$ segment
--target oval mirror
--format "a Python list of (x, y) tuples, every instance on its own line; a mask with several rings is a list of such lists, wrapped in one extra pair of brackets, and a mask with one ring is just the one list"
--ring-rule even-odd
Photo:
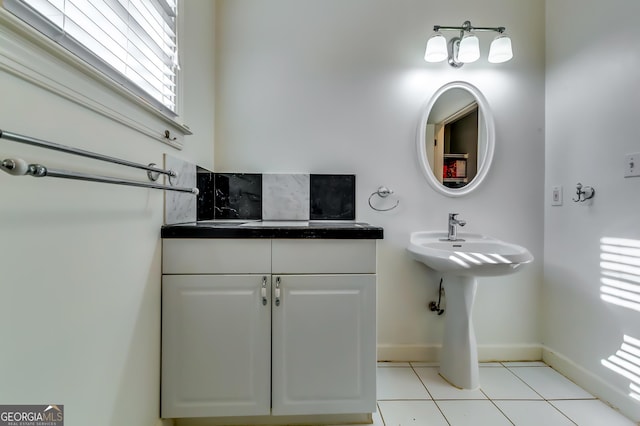
[(427, 180), (435, 190), (447, 196), (456, 197), (468, 194), (476, 188), (486, 177), (492, 161), (494, 149), (494, 126), (493, 119), (486, 100), (480, 91), (472, 85), (464, 82), (453, 82), (440, 87), (428, 102), (421, 113), (417, 137), (418, 162)]

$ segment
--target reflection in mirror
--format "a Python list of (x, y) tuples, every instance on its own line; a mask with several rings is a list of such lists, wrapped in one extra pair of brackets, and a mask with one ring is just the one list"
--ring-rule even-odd
[(441, 95), (430, 112), (427, 124), (425, 140), (428, 160), (435, 177), (445, 186), (451, 188), (459, 188), (464, 186), (476, 176), (478, 160), (477, 155), (478, 151), (479, 119), (478, 105), (474, 97), (467, 91), (460, 89), (453, 89)]
[(493, 150), (493, 124), (483, 96), (476, 88), (466, 83), (454, 82), (446, 85), (439, 89), (424, 110), (418, 134), (418, 149), (419, 161), (427, 178), (434, 188), (448, 196), (457, 196), (466, 194), (476, 187), (485, 176), (491, 161)]

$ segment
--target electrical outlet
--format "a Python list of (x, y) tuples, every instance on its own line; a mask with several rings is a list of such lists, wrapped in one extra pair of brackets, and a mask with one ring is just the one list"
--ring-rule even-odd
[(553, 185), (551, 195), (552, 193), (551, 205), (554, 206), (561, 206), (563, 202), (562, 187), (563, 186), (554, 186)]
[(636, 177), (640, 176), (640, 153), (625, 154), (625, 162), (624, 177)]

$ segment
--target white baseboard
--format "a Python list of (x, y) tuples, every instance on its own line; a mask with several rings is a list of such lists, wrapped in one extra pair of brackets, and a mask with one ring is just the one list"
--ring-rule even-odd
[(439, 357), (438, 356), (441, 345), (378, 345), (377, 350), (377, 360), (380, 362), (390, 361), (391, 362), (406, 362), (411, 361), (434, 362), (438, 361)]
[(505, 361), (538, 361), (542, 360), (542, 348), (540, 344), (516, 344), (512, 345), (478, 345), (478, 356), (480, 362)]
[[(480, 362), (503, 361), (537, 361), (542, 360), (542, 347), (538, 344), (517, 344), (513, 345), (478, 345), (478, 357)], [(441, 345), (378, 345), (377, 351), (378, 355), (378, 362), (386, 361), (407, 362), (411, 361), (428, 362), (438, 362)]]
[(640, 404), (636, 401), (630, 398), (628, 394), (614, 387), (601, 378), (574, 362), (565, 356), (545, 346), (542, 346), (543, 358), (544, 362), (604, 402), (610, 405), (635, 422), (640, 422)]

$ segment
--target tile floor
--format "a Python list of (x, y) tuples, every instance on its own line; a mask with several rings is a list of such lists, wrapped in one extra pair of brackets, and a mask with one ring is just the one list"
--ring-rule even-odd
[(505, 362), (481, 364), (480, 373), (481, 389), (476, 391), (460, 390), (451, 386), (438, 375), (436, 363), (379, 363), (377, 372), (378, 388), (378, 412), (374, 416), (374, 426), (406, 426), (411, 425), (432, 426), (498, 426), (505, 425), (528, 426), (563, 426), (567, 425), (590, 426), (631, 426), (635, 424), (542, 362), (524, 363)]

